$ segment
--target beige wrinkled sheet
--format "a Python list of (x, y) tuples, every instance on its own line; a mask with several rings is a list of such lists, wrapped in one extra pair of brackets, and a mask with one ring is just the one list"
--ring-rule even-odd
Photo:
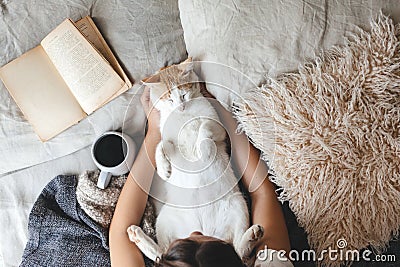
[[(83, 0), (56, 1), (50, 0), (37, 1), (31, 0), (0, 0), (0, 66), (14, 59), (30, 49), (38, 45), (46, 35), (68, 17), (75, 21), (87, 15), (91, 15), (94, 21), (115, 54), (131, 79), (137, 82), (164, 66), (169, 64), (176, 63), (185, 58), (186, 54), (179, 17), (179, 12), (176, 0), (160, 1), (153, 0), (149, 1), (143, 0), (132, 1), (126, 0), (105, 1)], [(42, 143), (33, 131), (32, 127), (27, 123), (2, 83), (0, 84), (0, 175), (31, 166), (69, 154), (82, 148), (90, 143), (95, 136), (107, 130), (120, 127), (124, 120), (125, 112), (133, 95), (138, 92), (138, 88), (134, 87), (122, 96), (102, 108), (81, 122), (46, 143)], [(125, 121), (134, 120), (138, 122), (130, 132), (135, 133), (142, 129), (144, 117), (142, 113), (138, 114), (132, 113), (126, 115)], [(139, 101), (130, 104), (137, 105)]]
[(89, 153), (91, 144), (95, 137), (108, 130), (121, 129), (132, 136), (139, 143), (143, 133), (145, 118), (139, 99), (142, 88), (137, 84), (141, 79), (153, 73), (161, 67), (182, 61), (187, 57), (180, 20), (177, 0), (160, 1), (156, 0), (116, 0), (112, 1), (80, 0), (57, 1), (51, 0), (0, 0), (0, 67), (36, 46), (53, 29), (68, 17), (77, 20), (87, 15), (91, 15), (94, 21), (130, 78), (135, 81), (134, 87), (76, 125), (68, 129), (56, 137), (45, 143), (41, 142), (10, 96), (4, 85), (0, 81), (0, 228), (0, 266), (18, 266), (27, 240), (27, 218), (32, 205), (46, 183), (58, 174), (79, 173), (85, 170), (95, 169)]

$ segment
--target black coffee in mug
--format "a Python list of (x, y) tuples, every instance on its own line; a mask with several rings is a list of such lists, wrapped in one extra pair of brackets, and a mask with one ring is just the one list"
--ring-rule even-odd
[(123, 162), (126, 156), (127, 150), (127, 145), (124, 139), (120, 136), (113, 134), (109, 134), (102, 137), (95, 143), (94, 150), (94, 157), (96, 158), (97, 162), (106, 167), (113, 167), (117, 166)]

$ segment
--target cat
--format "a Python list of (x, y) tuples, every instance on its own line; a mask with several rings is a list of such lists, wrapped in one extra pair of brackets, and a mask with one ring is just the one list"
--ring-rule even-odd
[(162, 138), (156, 149), (156, 166), (158, 175), (172, 185), (177, 190), (165, 189), (165, 203), (161, 208), (157, 217), (156, 226), (157, 245), (150, 237), (146, 236), (139, 226), (133, 225), (128, 228), (129, 237), (147, 257), (154, 261), (163, 254), (174, 240), (188, 237), (193, 232), (199, 231), (205, 235), (215, 237), (232, 244), (239, 256), (244, 260), (253, 250), (257, 242), (263, 235), (263, 228), (259, 225), (254, 225), (249, 228), (249, 215), (247, 206), (244, 198), (238, 187), (236, 178), (230, 164), (225, 142), (226, 132), (219, 120), (217, 113), (208, 100), (201, 93), (198, 78), (193, 69), (193, 61), (189, 58), (182, 63), (165, 68), (161, 70), (149, 80), (145, 81), (144, 85), (150, 87), (150, 97), (156, 109), (160, 110), (160, 129)]

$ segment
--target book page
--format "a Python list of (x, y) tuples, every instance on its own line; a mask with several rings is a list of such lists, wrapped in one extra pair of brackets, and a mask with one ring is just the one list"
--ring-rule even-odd
[(90, 16), (87, 16), (74, 23), (78, 29), (82, 34), (100, 53), (111, 65), (113, 68), (125, 82), (127, 84), (128, 88), (132, 87), (132, 83), (124, 72), (118, 61), (107, 44), (103, 37), (94, 23)]
[(63, 22), (44, 39), (41, 44), (52, 62), (85, 112), (90, 114), (101, 106), (112, 96), (123, 87), (125, 83), (113, 69), (109, 63), (99, 54), (79, 31), (75, 26), (72, 21), (68, 19)]
[(85, 117), (86, 115), (68, 88), (65, 82), (57, 71), (41, 46), (39, 46), (24, 54), (20, 57), (9, 63), (0, 69), (0, 75), (5, 85), (26, 118), (32, 125), (42, 141), (48, 140)]

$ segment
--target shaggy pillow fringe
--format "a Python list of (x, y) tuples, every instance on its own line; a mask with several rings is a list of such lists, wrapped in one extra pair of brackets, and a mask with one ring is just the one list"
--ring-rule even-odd
[[(240, 123), (239, 129), (244, 130), (256, 147), (261, 150), (274, 175), (271, 179), (281, 188), (280, 201), (288, 201), (300, 224), (306, 230), (311, 248), (315, 249), (317, 257), (325, 248), (337, 249), (345, 245), (344, 250), (358, 250), (370, 246), (378, 252), (383, 251), (390, 240), (399, 235), (400, 221), (400, 54), (400, 25), (395, 26), (392, 21), (381, 13), (375, 21), (371, 22), (372, 28), (370, 33), (359, 29), (359, 34), (351, 36), (343, 47), (334, 47), (321, 55), (313, 62), (300, 67), (298, 73), (285, 74), (275, 80), (270, 79), (267, 84), (248, 93), (236, 103), (235, 114)], [(341, 264), (352, 264), (343, 260), (331, 261), (325, 257), (323, 261), (317, 264), (328, 266), (337, 266)], [(337, 243), (344, 239), (345, 243)]]

